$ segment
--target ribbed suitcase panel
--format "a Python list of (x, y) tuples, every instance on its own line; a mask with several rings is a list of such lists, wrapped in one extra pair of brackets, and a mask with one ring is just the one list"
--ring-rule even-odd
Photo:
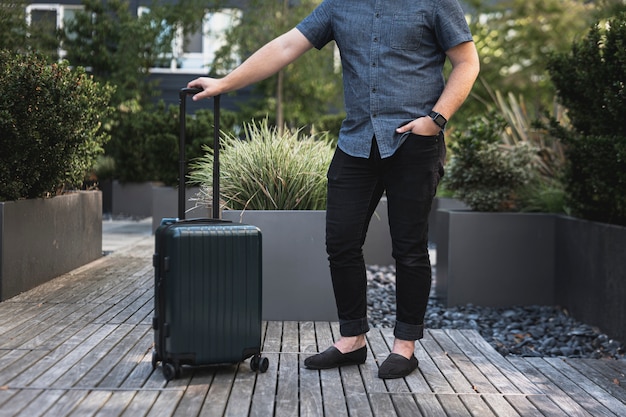
[(166, 352), (168, 356), (181, 358), (183, 363), (207, 364), (240, 362), (255, 353), (260, 353), (261, 331), (261, 236), (257, 227), (244, 225), (216, 224), (210, 225), (177, 225), (170, 228), (167, 244), (168, 268), (166, 272), (165, 289)]

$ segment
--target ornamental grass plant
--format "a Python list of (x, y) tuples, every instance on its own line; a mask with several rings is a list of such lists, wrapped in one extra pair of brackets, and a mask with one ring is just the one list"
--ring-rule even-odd
[[(275, 127), (270, 127), (266, 119), (260, 122), (253, 121), (243, 125), (244, 139), (228, 133), (222, 135), (220, 151), (220, 195), (223, 208), (237, 210), (324, 210), (326, 206), (326, 172), (334, 151), (333, 147), (324, 135), (303, 135), (301, 129), (295, 130), (285, 129), (282, 133)], [(205, 145), (206, 154), (192, 162), (189, 177), (191, 183), (200, 186), (199, 200), (201, 204), (209, 205), (212, 200), (213, 156), (213, 149)]]

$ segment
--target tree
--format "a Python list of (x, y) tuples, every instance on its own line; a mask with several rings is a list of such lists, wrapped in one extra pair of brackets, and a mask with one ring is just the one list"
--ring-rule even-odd
[(72, 65), (87, 67), (97, 80), (107, 81), (117, 86), (114, 104), (134, 102), (149, 106), (151, 97), (158, 94), (158, 90), (148, 84), (147, 77), (150, 68), (164, 55), (171, 50), (171, 45), (177, 29), (193, 30), (201, 23), (199, 18), (208, 6), (197, 0), (184, 0), (174, 4), (161, 4), (155, 1), (149, 8), (149, 12), (136, 17), (131, 11), (127, 0), (83, 0), (84, 11), (76, 14), (75, 20), (67, 22), (67, 30), (63, 37), (63, 45), (67, 52), (67, 59)]
[(26, 19), (26, 8), (27, 4), (25, 0), (3, 0), (0, 4), (0, 50), (6, 50), (22, 54), (37, 52), (40, 57), (45, 56), (51, 61), (57, 60), (58, 36), (59, 34), (56, 28), (56, 22), (48, 22), (46, 21), (34, 22), (29, 26)]
[[(334, 45), (327, 45), (323, 50), (306, 54), (271, 78), (260, 83), (255, 87), (261, 94), (261, 105), (255, 104), (256, 110), (250, 113), (276, 115), (276, 125), (282, 127), (285, 121), (293, 127), (314, 123), (323, 115), (343, 108), (341, 84), (341, 75), (337, 64)], [(319, 4), (321, 0), (303, 0), (298, 2), (286, 0), (251, 0), (242, 17), (240, 24), (234, 27), (228, 32), (226, 45), (218, 52), (215, 64), (211, 69), (211, 75), (220, 75), (233, 67), (232, 55), (238, 54), (243, 60), (269, 41), (294, 27)]]
[(526, 101), (540, 112), (553, 104), (555, 91), (546, 70), (549, 54), (564, 52), (569, 49), (572, 41), (585, 35), (591, 23), (599, 18), (610, 16), (614, 10), (625, 9), (623, 0), (603, 0), (592, 2), (584, 0), (506, 0), (491, 2), (478, 0), (473, 2), (472, 16), (470, 24), (481, 60), (480, 82), (475, 85), (470, 102), (461, 109), (462, 114), (474, 114), (483, 112), (485, 104), (489, 107), (494, 103), (488, 91), (501, 91), (525, 97)]

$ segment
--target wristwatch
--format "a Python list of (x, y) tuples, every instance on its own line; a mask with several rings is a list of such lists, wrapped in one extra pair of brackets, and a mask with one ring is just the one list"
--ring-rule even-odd
[(447, 123), (447, 119), (444, 116), (437, 112), (433, 111), (431, 111), (429, 115), (430, 118), (442, 129), (444, 129)]

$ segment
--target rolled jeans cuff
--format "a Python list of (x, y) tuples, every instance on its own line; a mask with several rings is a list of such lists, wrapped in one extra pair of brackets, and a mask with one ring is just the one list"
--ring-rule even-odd
[(398, 339), (410, 341), (418, 340), (423, 338), (424, 330), (424, 325), (414, 325), (401, 322), (397, 321), (394, 330), (394, 336)]
[(370, 330), (367, 318), (361, 318), (363, 319), (349, 320), (339, 320), (340, 328), (340, 332), (341, 336), (347, 337), (351, 337), (361, 335), (366, 333)]

